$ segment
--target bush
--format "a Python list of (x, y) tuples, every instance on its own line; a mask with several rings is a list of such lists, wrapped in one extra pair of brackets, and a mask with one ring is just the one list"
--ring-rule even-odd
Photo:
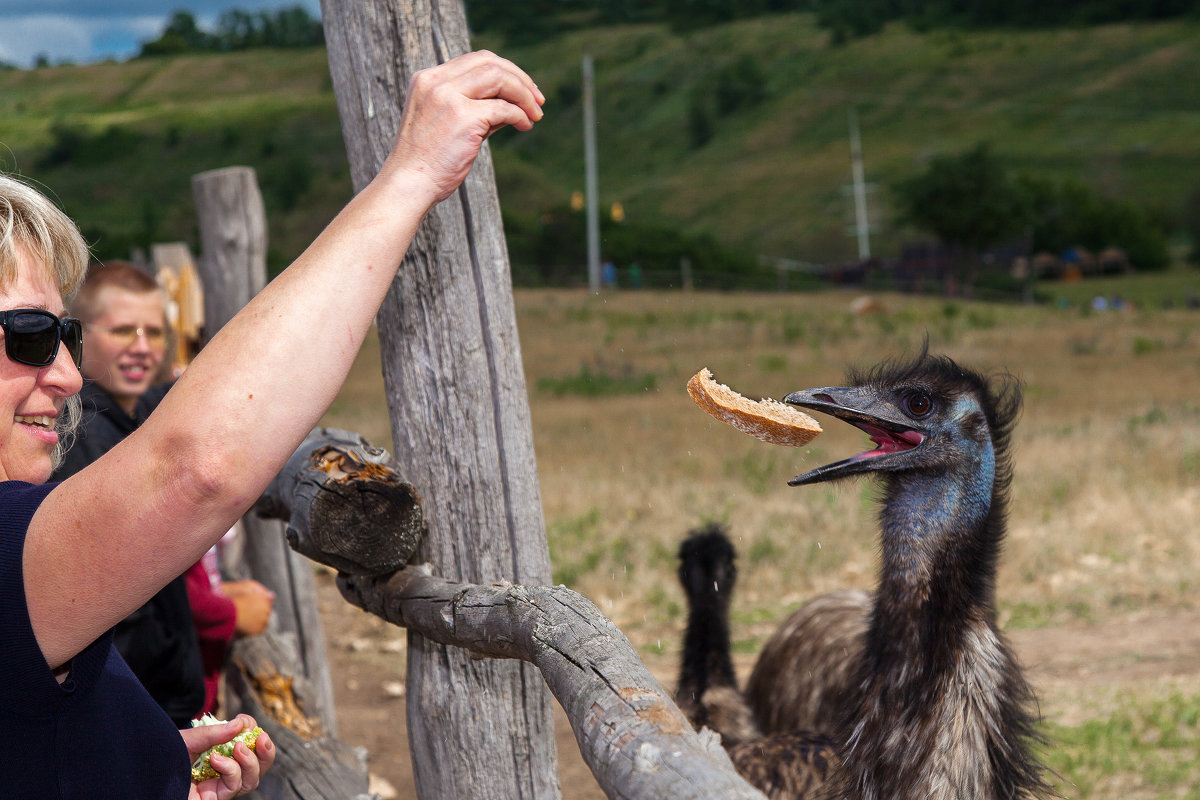
[[(773, 286), (774, 274), (757, 266), (756, 262), (725, 247), (708, 235), (689, 235), (668, 226), (651, 222), (616, 222), (609, 218), (601, 220), (601, 256), (624, 270), (636, 263), (641, 271), (643, 287), (679, 287), (681, 263), (686, 257), (691, 264), (696, 287), (721, 289)], [(584, 212), (560, 206), (547, 210), (534, 219), (504, 212), (504, 226), (512, 267), (514, 282), (525, 285), (579, 285), (587, 281), (586, 225)]]
[(725, 117), (745, 108), (750, 108), (763, 102), (767, 96), (767, 75), (750, 54), (743, 54), (738, 60), (720, 70), (717, 76), (717, 84), (714, 93), (715, 103), (718, 116)]
[(1192, 263), (1200, 264), (1200, 186), (1197, 186), (1190, 194), (1185, 204), (1183, 219), (1183, 227), (1191, 244), (1191, 248), (1188, 258)]
[(1085, 184), (1073, 181), (1056, 184), (1039, 178), (1025, 177), (1020, 180), (1029, 196), (1034, 218), (1032, 246), (1034, 250), (1058, 253), (1078, 244), (1096, 252), (1111, 247), (1124, 248), (1134, 268), (1145, 271), (1159, 271), (1169, 266), (1169, 253), (1164, 226), (1144, 210), (1126, 201), (1106, 197)]
[(121, 126), (110, 126), (98, 134), (91, 134), (84, 128), (57, 121), (51, 128), (51, 141), (36, 162), (40, 170), (71, 164), (77, 166), (101, 164), (134, 153), (145, 137), (142, 133)]

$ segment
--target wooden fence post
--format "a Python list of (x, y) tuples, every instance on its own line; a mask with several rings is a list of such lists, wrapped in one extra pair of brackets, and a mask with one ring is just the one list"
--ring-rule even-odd
[[(428, 527), (417, 554), (444, 577), (479, 583), (507, 580), (527, 584), (547, 584), (551, 577), (507, 257), (489, 150), (485, 147), (460, 191), (434, 209), (420, 227), (378, 318), (384, 376), (394, 436), (393, 451), (406, 480), (419, 487)], [(472, 659), (466, 651), (441, 645), (410, 631), (408, 653), (408, 725), (417, 795), (424, 800), (559, 797), (551, 702), (539, 671), (524, 663)], [(359, 190), (377, 173), (394, 140), (408, 83), (415, 72), (469, 50), (462, 0), (322, 0), (322, 10), (330, 67), (355, 189)]]
[[(250, 167), (229, 167), (195, 175), (192, 182), (201, 239), (200, 269), (204, 288), (205, 327), (210, 337), (265, 286), (267, 242), (265, 212), (255, 173)], [(305, 711), (320, 721), (324, 736), (337, 737), (337, 728), (332, 687), (311, 562), (288, 548), (282, 522), (249, 513), (243, 519), (245, 576), (258, 580), (276, 593), (269, 632), (295, 639), (300, 671), (312, 686), (315, 707)]]

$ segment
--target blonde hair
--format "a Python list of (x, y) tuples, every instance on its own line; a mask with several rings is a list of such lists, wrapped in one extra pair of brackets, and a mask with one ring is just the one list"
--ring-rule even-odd
[[(33, 187), (9, 175), (0, 174), (0, 289), (9, 286), (16, 281), (22, 253), (37, 256), (53, 276), (64, 303), (72, 297), (86, 274), (89, 261), (89, 250), (75, 223), (51, 201)], [(80, 420), (82, 407), (78, 394), (67, 399), (55, 425), (61, 440), (51, 454), (52, 462), (56, 468), (74, 440), (75, 430)]]
[(60, 438), (58, 444), (50, 451), (52, 469), (56, 469), (61, 466), (68, 451), (75, 441), (78, 427), (82, 420), (83, 412), (81, 396), (77, 393), (67, 398), (54, 426)]
[(54, 277), (64, 301), (70, 299), (84, 278), (89, 262), (89, 250), (75, 223), (51, 201), (31, 186), (9, 175), (0, 174), (0, 287), (9, 286), (16, 278), (21, 251), (38, 257)]

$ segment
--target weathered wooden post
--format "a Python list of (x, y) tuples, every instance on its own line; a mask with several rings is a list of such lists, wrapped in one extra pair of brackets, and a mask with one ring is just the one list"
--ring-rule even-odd
[[(266, 284), (267, 229), (262, 199), (253, 168), (235, 166), (194, 175), (193, 188), (201, 239), (200, 269), (205, 290), (205, 327), (210, 335), (226, 323)], [(323, 735), (333, 737), (337, 734), (336, 716), (322, 625), (320, 621), (311, 562), (288, 548), (280, 520), (263, 519), (252, 513), (243, 518), (245, 541), (244, 561), (249, 575), (277, 593), (269, 631), (295, 638), (301, 671), (313, 688), (315, 708), (305, 710), (320, 721)]]
[[(378, 318), (383, 368), (394, 437), (393, 451), (406, 480), (419, 487), (428, 528), (417, 555), (446, 578), (482, 583), (504, 580), (527, 584), (547, 584), (551, 578), (506, 250), (489, 151), (485, 148), (462, 189), (431, 212), (420, 229)], [(483, 798), (559, 798), (551, 702), (539, 672), (525, 663), (473, 659), (464, 650), (449, 648), (409, 631), (408, 722), (416, 788), (421, 800)], [(468, 50), (468, 35), (461, 0), (405, 2), (398, 0), (323, 0), (322, 11), (331, 71), (355, 188), (360, 189), (378, 172), (395, 136), (408, 83), (415, 72)]]

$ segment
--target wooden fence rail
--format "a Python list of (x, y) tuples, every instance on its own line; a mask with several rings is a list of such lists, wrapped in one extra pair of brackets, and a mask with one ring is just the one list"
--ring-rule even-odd
[[(421, 526), (417, 493), (398, 479), (387, 454), (344, 432), (318, 430), (306, 440), (268, 490), (259, 508), (290, 519), (288, 537), (294, 546), (303, 540), (308, 556), (341, 570), (337, 585), (348, 602), (440, 644), (467, 650), (472, 656), (522, 660), (537, 667), (551, 692), (567, 713), (584, 759), (610, 798), (699, 800), (712, 797), (762, 800), (762, 795), (737, 775), (715, 733), (698, 733), (645, 666), (626, 636), (585, 597), (562, 586), (478, 585), (435, 578), (427, 565), (407, 567), (386, 575), (374, 575), (382, 551), (386, 562), (416, 550), (411, 534)], [(370, 504), (374, 510), (368, 520), (312, 511), (325, 506), (351, 509)], [(355, 574), (344, 571), (356, 564), (367, 564)], [(379, 535), (362, 535), (370, 527)]]

